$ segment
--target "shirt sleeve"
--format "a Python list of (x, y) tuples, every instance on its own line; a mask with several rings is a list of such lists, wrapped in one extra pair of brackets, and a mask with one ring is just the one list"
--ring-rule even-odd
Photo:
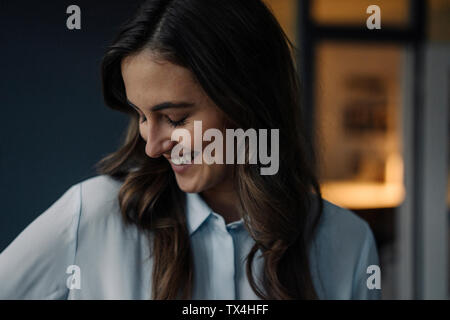
[(361, 250), (358, 263), (355, 270), (353, 282), (352, 299), (359, 300), (374, 300), (381, 299), (381, 274), (376, 244), (373, 234), (367, 223), (365, 223), (365, 238)]
[(69, 289), (66, 284), (68, 278), (71, 274), (66, 273), (69, 266), (73, 265), (76, 251), (77, 235), (81, 204), (81, 185), (77, 184), (68, 189), (64, 194), (17, 236), (15, 240), (0, 254), (0, 299), (65, 299), (69, 293)]

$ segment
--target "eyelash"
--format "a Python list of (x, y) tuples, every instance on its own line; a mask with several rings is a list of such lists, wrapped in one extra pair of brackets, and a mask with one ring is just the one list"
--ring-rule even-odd
[[(171, 126), (175, 128), (176, 127), (184, 125), (186, 122), (187, 116), (181, 119), (182, 120), (175, 121), (171, 120), (168, 116), (164, 116), (165, 119), (167, 123), (171, 125)], [(147, 120), (145, 116), (144, 115), (140, 115), (139, 117), (139, 121), (141, 124), (145, 122)]]
[(171, 120), (168, 116), (164, 116), (166, 120), (171, 126), (175, 128), (176, 127), (184, 125), (186, 122), (187, 116), (186, 116), (181, 119), (177, 121), (175, 121)]
[(139, 113), (139, 123), (141, 124), (145, 122), (147, 120), (145, 116), (144, 115), (140, 115)]

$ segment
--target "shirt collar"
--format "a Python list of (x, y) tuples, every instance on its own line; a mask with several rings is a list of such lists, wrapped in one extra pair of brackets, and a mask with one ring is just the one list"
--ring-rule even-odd
[[(213, 211), (198, 193), (186, 193), (186, 209), (187, 226), (190, 236), (205, 222), (210, 215), (214, 215), (219, 219), (223, 221), (223, 218), (218, 214)], [(243, 219), (241, 218), (240, 220), (229, 223), (226, 227), (235, 228), (239, 227), (243, 225)], [(222, 223), (225, 228), (224, 221)]]
[(192, 235), (198, 228), (208, 217), (213, 211), (211, 209), (198, 193), (186, 193), (186, 212), (187, 224), (189, 235)]

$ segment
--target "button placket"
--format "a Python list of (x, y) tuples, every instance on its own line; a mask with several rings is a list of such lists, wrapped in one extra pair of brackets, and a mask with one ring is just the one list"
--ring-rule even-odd
[(222, 216), (213, 213), (213, 223), (216, 231), (216, 235), (214, 238), (214, 249), (213, 253), (214, 265), (216, 266), (213, 278), (213, 283), (214, 299), (235, 299), (236, 292), (235, 289), (235, 248), (233, 236), (228, 231)]

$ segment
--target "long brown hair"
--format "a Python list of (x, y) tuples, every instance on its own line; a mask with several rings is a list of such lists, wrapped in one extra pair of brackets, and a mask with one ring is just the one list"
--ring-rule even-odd
[[(312, 146), (307, 139), (302, 125), (298, 79), (293, 61), (293, 46), (268, 8), (259, 0), (149, 0), (144, 2), (134, 16), (124, 24), (102, 60), (102, 79), (104, 99), (108, 106), (129, 114), (130, 122), (123, 146), (116, 152), (101, 160), (98, 165), (99, 172), (123, 181), (119, 194), (120, 207), (126, 222), (135, 224), (148, 234), (154, 260), (152, 279), (152, 299), (190, 298), (193, 284), (193, 262), (185, 214), (185, 195), (179, 188), (168, 163), (164, 158), (150, 159), (144, 152), (145, 144), (139, 133), (138, 115), (127, 103), (120, 65), (122, 58), (145, 49), (151, 50), (166, 60), (189, 69), (207, 94), (236, 127), (244, 129), (279, 129), (280, 139), (279, 149), (280, 167), (276, 175), (260, 175), (260, 164), (235, 165), (234, 183), (240, 200), (240, 209), (246, 228), (256, 242), (247, 256), (246, 271), (251, 287), (261, 299), (317, 299), (311, 275), (308, 254), (309, 246), (322, 211), (322, 197), (315, 173), (315, 158)], [(258, 285), (252, 271), (252, 263), (259, 250), (264, 258), (262, 279)], [(312, 210), (312, 200), (318, 200), (317, 210)]]

